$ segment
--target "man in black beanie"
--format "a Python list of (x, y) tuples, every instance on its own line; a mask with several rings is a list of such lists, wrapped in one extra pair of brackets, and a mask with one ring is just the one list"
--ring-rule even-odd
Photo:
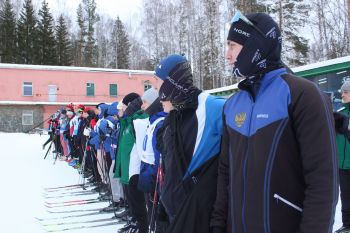
[(140, 97), (139, 94), (133, 92), (128, 94), (123, 98), (122, 103), (126, 106), (130, 105), (128, 104), (130, 103), (134, 100)]
[(160, 198), (171, 223), (166, 232), (179, 233), (210, 233), (210, 228), (209, 223), (211, 211), (215, 199), (216, 187), (217, 160), (220, 149), (221, 133), (222, 129), (221, 114), (225, 100), (208, 95), (193, 85), (193, 78), (190, 64), (185, 57), (177, 54), (173, 54), (163, 59), (156, 68), (155, 75), (163, 81), (159, 91), (159, 97), (161, 101), (166, 102), (170, 101), (175, 109), (171, 111), (165, 120), (162, 128), (158, 130), (157, 140), (157, 144), (163, 164), (164, 172), (164, 179), (162, 184)]
[(337, 162), (334, 130), (331, 105), (317, 87), (311, 82), (288, 73), (281, 60), (281, 34), (277, 24), (270, 16), (262, 13), (249, 14), (245, 16), (238, 11), (232, 20), (227, 40), (226, 60), (233, 66), (233, 75), (243, 79), (239, 84), (240, 92), (234, 95), (226, 102), (223, 113), (223, 124), (224, 128), (218, 172), (217, 195), (211, 221), (212, 233), (229, 232), (244, 233), (248, 232), (295, 233), (317, 232), (328, 233), (332, 231), (338, 194)]

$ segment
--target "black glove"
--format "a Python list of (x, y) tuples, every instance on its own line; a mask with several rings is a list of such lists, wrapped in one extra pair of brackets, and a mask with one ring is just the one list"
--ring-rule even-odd
[(340, 134), (346, 134), (348, 133), (349, 117), (344, 114), (337, 112), (333, 112), (334, 119), (335, 123), (335, 128), (337, 133)]

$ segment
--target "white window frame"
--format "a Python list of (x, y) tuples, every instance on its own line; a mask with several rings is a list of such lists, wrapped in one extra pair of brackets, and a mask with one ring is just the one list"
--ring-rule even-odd
[[(32, 82), (28, 82), (24, 81), (22, 85), (22, 95), (25, 96), (33, 96), (33, 83)], [(24, 88), (26, 87), (31, 87), (31, 95), (26, 95), (24, 92)], [(27, 83), (32, 83), (30, 85)]]
[(29, 125), (33, 125), (34, 116), (33, 115), (33, 110), (23, 110), (22, 113), (22, 125), (25, 126)]
[[(95, 83), (91, 81), (90, 82), (86, 82), (86, 96), (89, 97), (95, 97)], [(94, 87), (93, 91), (93, 95), (88, 95), (87, 88), (91, 88), (92, 85)]]
[(151, 88), (152, 88), (152, 85), (150, 81), (148, 80), (146, 81), (144, 81), (144, 91), (146, 91)]

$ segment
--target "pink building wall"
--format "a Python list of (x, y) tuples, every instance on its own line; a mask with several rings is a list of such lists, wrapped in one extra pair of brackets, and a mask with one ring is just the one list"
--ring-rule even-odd
[[(6, 64), (0, 64), (0, 105), (6, 105), (13, 106), (17, 105), (26, 106), (30, 109), (30, 106), (39, 105), (43, 107), (43, 119), (36, 119), (40, 122), (48, 118), (61, 107), (65, 107), (69, 103), (80, 104), (82, 103), (87, 106), (94, 106), (98, 103), (102, 102), (109, 103), (122, 100), (125, 95), (131, 92), (135, 92), (141, 95), (144, 93), (145, 83), (159, 89), (161, 81), (154, 77), (152, 71), (140, 71), (93, 68), (71, 67), (45, 66)], [(23, 82), (32, 82), (32, 96), (23, 96)], [(49, 100), (49, 85), (56, 85), (57, 92), (55, 101)], [(94, 96), (87, 96), (86, 83), (94, 83)], [(117, 96), (110, 96), (110, 84), (117, 84)]]
[[(119, 73), (105, 72), (100, 69), (96, 69), (99, 71), (90, 71), (50, 70), (41, 70), (39, 65), (38, 69), (12, 68), (4, 68), (0, 66), (0, 101), (36, 101), (45, 102), (49, 101), (48, 88), (49, 85), (57, 85), (57, 102), (113, 102), (121, 99), (127, 94), (131, 92), (135, 92), (142, 95), (144, 91), (144, 83), (148, 82), (156, 88), (160, 86), (160, 81), (154, 77), (151, 72), (144, 71), (144, 74), (140, 73), (126, 73), (128, 72)], [(22, 96), (23, 82), (32, 82), (33, 86), (33, 96)], [(95, 90), (94, 96), (86, 96), (86, 83), (94, 82)], [(118, 84), (118, 97), (113, 97), (109, 96), (109, 84)]]

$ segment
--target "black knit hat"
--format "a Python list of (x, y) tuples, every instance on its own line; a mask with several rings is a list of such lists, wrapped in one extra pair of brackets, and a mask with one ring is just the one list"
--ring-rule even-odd
[(137, 93), (133, 93), (133, 92), (128, 94), (123, 98), (122, 103), (127, 106), (129, 106), (127, 105), (135, 99), (140, 97)]
[(242, 20), (241, 19), (236, 22), (232, 23), (228, 34), (227, 40), (233, 41), (239, 44), (243, 45), (250, 36), (253, 29), (253, 27), (249, 25)]
[(174, 101), (179, 98), (186, 98), (187, 93), (188, 93), (193, 85), (193, 80), (191, 67), (189, 62), (186, 61), (178, 64), (171, 70), (167, 79), (165, 79), (159, 90), (159, 97), (161, 101), (169, 100)]

